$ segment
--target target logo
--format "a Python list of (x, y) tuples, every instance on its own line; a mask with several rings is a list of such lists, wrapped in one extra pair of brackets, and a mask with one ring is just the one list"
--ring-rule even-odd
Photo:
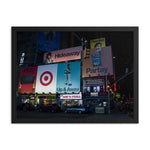
[(52, 80), (53, 80), (53, 76), (51, 72), (47, 71), (45, 72), (43, 72), (40, 77), (40, 83), (44, 86), (49, 86), (47, 85), (51, 84)]

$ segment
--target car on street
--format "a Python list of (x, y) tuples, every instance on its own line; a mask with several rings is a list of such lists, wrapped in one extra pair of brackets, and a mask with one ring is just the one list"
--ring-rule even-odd
[(84, 107), (78, 106), (74, 106), (72, 107), (67, 107), (65, 111), (65, 113), (76, 113), (80, 114), (88, 112), (86, 111), (88, 110)]

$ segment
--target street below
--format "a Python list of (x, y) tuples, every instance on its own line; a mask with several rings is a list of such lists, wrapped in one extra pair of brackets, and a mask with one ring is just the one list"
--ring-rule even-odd
[(90, 114), (92, 113), (84, 114), (68, 113), (60, 112), (62, 113), (57, 113), (43, 112), (37, 111), (39, 112), (31, 111), (26, 112), (20, 111), (18, 111), (17, 114), (17, 118), (20, 119), (50, 119), (54, 120), (56, 119), (60, 120), (62, 119), (66, 121), (69, 120), (67, 121), (80, 120), (84, 120), (82, 121), (86, 120), (91, 119), (89, 120), (94, 119), (92, 120), (97, 119), (95, 120), (104, 119), (108, 120), (111, 119), (117, 119), (117, 120), (121, 119), (126, 120), (127, 118), (127, 120), (131, 119), (132, 121), (133, 117), (132, 115), (124, 114), (95, 114), (97, 113)]

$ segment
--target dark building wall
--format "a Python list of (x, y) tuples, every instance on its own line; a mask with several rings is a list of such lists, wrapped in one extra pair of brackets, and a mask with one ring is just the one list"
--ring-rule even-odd
[[(18, 81), (20, 73), (21, 68), (24, 67), (37, 65), (36, 64), (35, 60), (36, 56), (36, 49), (37, 35), (39, 35), (35, 32), (18, 32), (17, 35), (17, 52), (16, 73), (17, 76), (15, 77), (17, 78), (16, 83), (17, 86), (15, 87), (18, 87)], [(24, 62), (21, 66), (20, 61), (20, 60), (23, 52), (24, 53), (25, 53)]]
[(70, 33), (68, 32), (61, 32), (60, 41), (60, 49), (63, 49), (71, 47), (70, 46)]
[(17, 59), (17, 63), (19, 66), (20, 60), (22, 53), (25, 53), (24, 64), (22, 65), (27, 66), (35, 65), (35, 55), (36, 49), (37, 35), (39, 35), (35, 32), (18, 32), (17, 35), (17, 56), (18, 54)]

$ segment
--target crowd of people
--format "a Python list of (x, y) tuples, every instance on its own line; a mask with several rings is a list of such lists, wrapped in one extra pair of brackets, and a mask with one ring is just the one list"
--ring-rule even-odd
[(133, 103), (129, 102), (125, 101), (127, 102), (121, 100), (117, 100), (116, 102), (116, 100), (112, 100), (110, 104), (111, 112), (114, 113), (125, 113), (129, 115), (133, 115)]

